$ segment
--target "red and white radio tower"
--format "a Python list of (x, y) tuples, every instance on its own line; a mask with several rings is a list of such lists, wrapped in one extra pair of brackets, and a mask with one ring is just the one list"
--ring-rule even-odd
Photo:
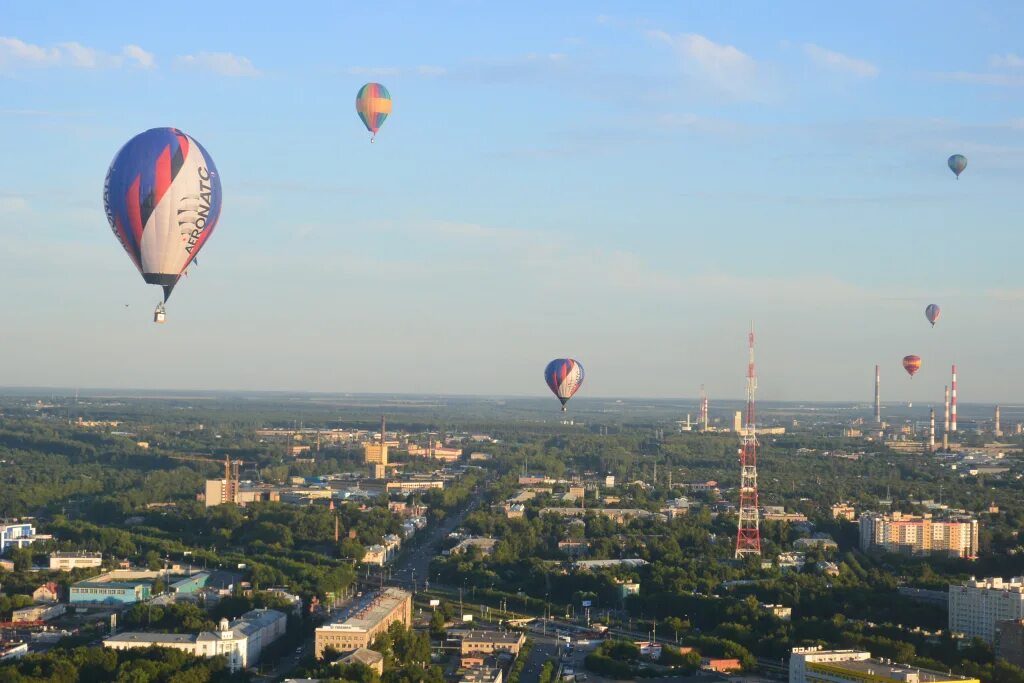
[(747, 378), (747, 412), (740, 453), (741, 474), (738, 529), (735, 554), (736, 559), (748, 554), (761, 555), (757, 482), (757, 444), (755, 421), (755, 394), (757, 383), (754, 356), (754, 333), (752, 325), (748, 338), (749, 344), (749, 356)]

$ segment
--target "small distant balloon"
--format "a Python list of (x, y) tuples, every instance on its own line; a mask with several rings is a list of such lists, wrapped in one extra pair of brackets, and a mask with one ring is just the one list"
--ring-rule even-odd
[(360, 118), (368, 130), (372, 133), (371, 142), (373, 142), (377, 133), (392, 110), (392, 101), (388, 90), (382, 85), (378, 83), (367, 83), (358, 90), (356, 101), (356, 110)]
[(921, 364), (921, 358), (916, 355), (906, 355), (902, 361), (902, 365), (911, 378), (920, 370)]
[(961, 173), (966, 169), (968, 161), (966, 157), (960, 154), (955, 154), (950, 156), (947, 163), (949, 167), (958, 179)]
[(569, 358), (554, 359), (546, 366), (544, 374), (546, 382), (551, 390), (562, 403), (562, 411), (566, 411), (565, 404), (575, 394), (583, 383), (584, 375), (583, 366), (576, 360)]
[(926, 317), (933, 327), (941, 315), (941, 310), (939, 306), (935, 304), (929, 304), (926, 308), (925, 313)]

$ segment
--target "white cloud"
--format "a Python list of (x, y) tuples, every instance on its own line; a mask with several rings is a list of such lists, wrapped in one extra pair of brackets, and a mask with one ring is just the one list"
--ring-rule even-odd
[(720, 44), (698, 34), (681, 34), (673, 35), (660, 30), (649, 30), (646, 35), (652, 40), (671, 46), (678, 56), (684, 71), (690, 77), (736, 99), (760, 99), (762, 87), (761, 70), (755, 60), (735, 46)]
[(53, 47), (46, 47), (30, 44), (13, 37), (0, 36), (0, 64), (18, 62), (34, 66), (47, 66), (59, 64), (61, 58), (61, 52), (59, 48)]
[(28, 43), (17, 38), (0, 36), (0, 67), (7, 66), (12, 67), (16, 66), (42, 68), (47, 67), (68, 67), (80, 69), (118, 68), (128, 65), (132, 65), (148, 68), (154, 65), (153, 55), (136, 45), (124, 46), (120, 54), (112, 54), (74, 42), (65, 42), (52, 46), (44, 46)]
[(814, 44), (808, 43), (803, 46), (804, 54), (815, 64), (820, 67), (862, 78), (873, 78), (877, 76), (880, 68), (868, 61), (848, 56), (838, 52), (826, 49)]
[(72, 66), (79, 68), (92, 69), (97, 68), (103, 62), (117, 59), (108, 55), (102, 55), (96, 50), (82, 45), (76, 42), (59, 43), (60, 48)]
[(199, 52), (193, 55), (186, 55), (178, 57), (176, 61), (180, 66), (197, 69), (219, 75), (231, 77), (259, 77), (261, 73), (248, 58), (228, 52)]
[(1024, 58), (1021, 57), (1014, 53), (1007, 53), (1003, 55), (992, 55), (990, 58), (990, 66), (997, 68), (1020, 68), (1024, 67)]
[(155, 67), (155, 60), (153, 54), (148, 52), (139, 46), (135, 45), (127, 45), (122, 49), (122, 53), (126, 59), (133, 60), (138, 67), (147, 69)]

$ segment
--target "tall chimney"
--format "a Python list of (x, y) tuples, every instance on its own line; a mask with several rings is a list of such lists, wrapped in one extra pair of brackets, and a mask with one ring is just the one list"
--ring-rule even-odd
[(949, 386), (945, 385), (944, 412), (944, 419), (943, 444), (943, 450), (948, 450), (949, 446), (950, 416), (950, 395)]
[(880, 372), (879, 365), (876, 364), (875, 369), (875, 424), (881, 424), (880, 394)]
[(995, 409), (994, 426), (994, 435), (998, 437), (1002, 435), (1000, 415), (1000, 406), (996, 405)]
[(386, 434), (386, 422), (385, 417), (386, 416), (382, 415), (381, 420), (381, 444), (384, 444), (386, 441), (385, 432)]
[(954, 433), (957, 431), (957, 375), (956, 366), (955, 363), (952, 367), (951, 400), (951, 422), (950, 431)]
[(930, 420), (929, 443), (929, 451), (934, 453), (935, 449), (935, 413), (934, 408), (930, 408)]

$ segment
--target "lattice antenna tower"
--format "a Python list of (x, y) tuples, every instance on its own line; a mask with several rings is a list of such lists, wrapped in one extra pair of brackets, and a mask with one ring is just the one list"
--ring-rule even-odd
[(757, 379), (754, 355), (754, 332), (751, 324), (748, 340), (749, 354), (747, 376), (747, 398), (746, 421), (742, 436), (742, 446), (740, 450), (741, 481), (740, 486), (739, 517), (735, 557), (740, 558), (749, 554), (761, 555), (758, 502), (757, 475), (757, 448), (755, 398)]

